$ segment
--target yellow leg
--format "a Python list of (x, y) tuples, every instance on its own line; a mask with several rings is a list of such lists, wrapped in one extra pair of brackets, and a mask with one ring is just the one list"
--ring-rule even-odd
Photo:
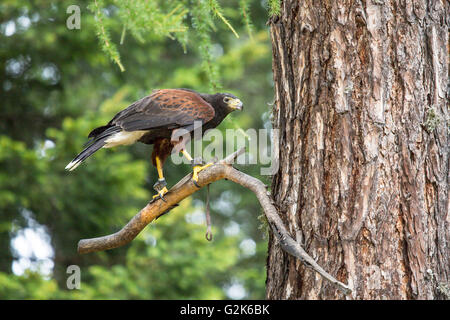
[(162, 167), (160, 159), (157, 155), (156, 157), (156, 162), (158, 175), (159, 179), (164, 179)]
[(169, 191), (166, 187), (166, 182), (164, 177), (163, 174), (162, 166), (160, 158), (156, 155), (156, 163), (158, 175), (159, 178), (157, 183), (155, 183), (154, 188), (154, 189), (159, 193), (155, 195), (154, 194), (153, 199), (158, 198), (158, 197), (164, 200), (164, 195)]
[(190, 155), (186, 150), (182, 149), (181, 151), (183, 155), (187, 158), (188, 161), (192, 161), (193, 159)]
[[(202, 166), (200, 165), (194, 165), (193, 168), (193, 175), (192, 180), (193, 178), (194, 183), (197, 187), (201, 187), (198, 184), (198, 173), (205, 169), (213, 164), (214, 163), (209, 163), (207, 164)], [(187, 161), (193, 161), (193, 159), (189, 153), (186, 150), (182, 149), (181, 151), (184, 156), (189, 160)]]

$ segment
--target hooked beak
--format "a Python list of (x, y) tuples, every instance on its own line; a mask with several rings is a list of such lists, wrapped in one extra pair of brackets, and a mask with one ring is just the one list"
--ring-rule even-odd
[(243, 104), (241, 100), (237, 99), (232, 99), (234, 100), (231, 100), (228, 104), (231, 108), (235, 110), (240, 110), (240, 112), (243, 108)]

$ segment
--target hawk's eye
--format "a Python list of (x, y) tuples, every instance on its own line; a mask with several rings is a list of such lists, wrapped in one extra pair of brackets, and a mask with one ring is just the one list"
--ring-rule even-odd
[(228, 97), (224, 97), (223, 101), (226, 103), (228, 103), (231, 99)]

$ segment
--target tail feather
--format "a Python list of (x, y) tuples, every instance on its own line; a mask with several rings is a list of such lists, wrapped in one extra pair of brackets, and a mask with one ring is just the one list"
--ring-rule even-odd
[(109, 128), (113, 126), (108, 124), (104, 126), (98, 127), (94, 129), (89, 133), (88, 138), (94, 138), (96, 137), (103, 132)]
[(74, 158), (65, 168), (67, 170), (72, 171), (75, 169), (86, 159), (105, 145), (106, 143), (105, 144), (106, 137), (99, 140), (95, 141), (89, 146), (87, 147)]
[(93, 130), (89, 135), (90, 140), (84, 145), (85, 148), (64, 168), (67, 170), (72, 171), (78, 167), (82, 162), (105, 145), (107, 139), (116, 133), (122, 131), (121, 127), (108, 125), (106, 126), (100, 127)]
[[(95, 129), (89, 134), (88, 138), (92, 138), (84, 144), (83, 147), (87, 147), (87, 146), (92, 144), (96, 141), (100, 140), (100, 139), (109, 137), (114, 134), (119, 132), (123, 130), (120, 127), (116, 126), (109, 126), (111, 127), (103, 126), (105, 127), (100, 127), (96, 129)], [(97, 130), (98, 130), (95, 136), (91, 135)]]

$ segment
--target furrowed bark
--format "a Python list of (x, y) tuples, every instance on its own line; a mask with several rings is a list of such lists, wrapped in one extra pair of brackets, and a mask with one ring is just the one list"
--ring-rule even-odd
[[(448, 47), (449, 1), (315, 1), (282, 0), (280, 17), (273, 17), (270, 22), (273, 53), (273, 68), (276, 98), (273, 113), (273, 127), (280, 130), (279, 149), (284, 151), (279, 154), (280, 169), (273, 178), (272, 191), (277, 209), (290, 234), (297, 235), (297, 240), (305, 243), (305, 249), (330, 273), (353, 288), (352, 299), (450, 299), (449, 204)], [(267, 299), (343, 299), (344, 295), (283, 251), (272, 236), (269, 240), (269, 256), (267, 264)]]

